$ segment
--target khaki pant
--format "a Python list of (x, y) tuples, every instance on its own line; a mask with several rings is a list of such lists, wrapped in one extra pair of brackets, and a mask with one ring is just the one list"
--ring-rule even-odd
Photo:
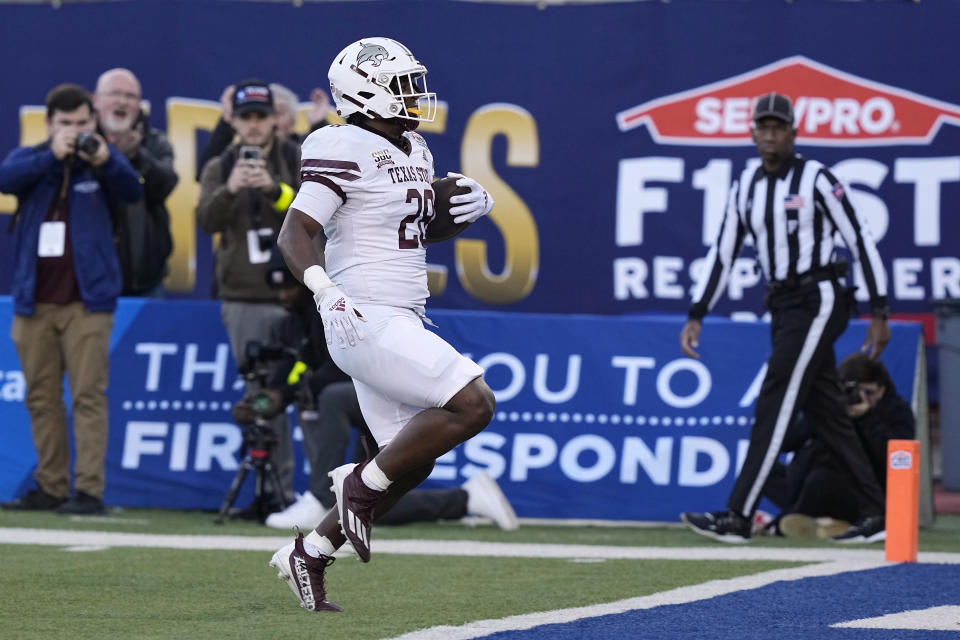
[(74, 490), (102, 499), (105, 485), (105, 463), (108, 429), (108, 406), (106, 392), (108, 382), (109, 342), (114, 314), (105, 312), (90, 313), (81, 302), (64, 305), (37, 303), (34, 316), (15, 315), (11, 330), (11, 337), (17, 348), (27, 387), (26, 404), (31, 417), (33, 438), (37, 456), (37, 468), (34, 476), (39, 487), (52, 496), (63, 498), (69, 495), (69, 446), (62, 383), (64, 371), (68, 376), (73, 406), (74, 435), (76, 450)]

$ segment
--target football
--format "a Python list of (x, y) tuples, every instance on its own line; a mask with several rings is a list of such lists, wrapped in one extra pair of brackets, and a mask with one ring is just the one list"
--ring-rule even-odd
[(463, 195), (469, 193), (469, 187), (457, 187), (456, 182), (458, 178), (454, 177), (445, 177), (436, 181), (431, 185), (434, 192), (434, 205), (435, 215), (428, 225), (426, 231), (426, 239), (428, 243), (440, 242), (452, 238), (468, 227), (470, 223), (466, 222), (458, 224), (454, 223), (450, 211), (450, 198), (455, 195)]

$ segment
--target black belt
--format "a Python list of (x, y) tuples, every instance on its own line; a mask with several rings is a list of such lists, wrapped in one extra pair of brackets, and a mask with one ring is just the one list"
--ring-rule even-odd
[(769, 293), (774, 295), (794, 290), (823, 281), (830, 280), (836, 280), (847, 275), (848, 271), (848, 266), (846, 261), (841, 260), (825, 266), (810, 270), (802, 274), (784, 279), (771, 281), (768, 286)]

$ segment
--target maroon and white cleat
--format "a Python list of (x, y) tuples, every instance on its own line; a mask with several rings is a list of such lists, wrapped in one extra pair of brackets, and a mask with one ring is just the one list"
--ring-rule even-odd
[(342, 532), (350, 542), (362, 562), (369, 562), (371, 556), (370, 543), (370, 534), (374, 507), (385, 493), (370, 488), (362, 481), (361, 472), (366, 463), (359, 464), (347, 464), (333, 470), (328, 474), (332, 479), (332, 490), (336, 495), (338, 514)]
[(326, 600), (324, 581), (325, 569), (334, 562), (335, 558), (321, 554), (318, 558), (311, 556), (304, 550), (302, 533), (298, 533), (297, 538), (276, 552), (273, 556), (269, 564), (278, 570), (278, 577), (285, 580), (299, 600), (302, 607), (311, 611), (342, 611), (341, 607), (334, 603)]

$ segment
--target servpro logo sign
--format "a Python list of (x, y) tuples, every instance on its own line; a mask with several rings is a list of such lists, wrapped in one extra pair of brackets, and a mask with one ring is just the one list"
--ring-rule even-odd
[(618, 127), (625, 132), (645, 124), (656, 142), (663, 144), (694, 145), (750, 145), (750, 115), (755, 97), (775, 90), (793, 99), (798, 136), (804, 145), (841, 146), (928, 144), (943, 122), (960, 125), (960, 106), (938, 101), (912, 92), (861, 78), (824, 65), (802, 56), (793, 56), (738, 76), (641, 104), (617, 114)]

